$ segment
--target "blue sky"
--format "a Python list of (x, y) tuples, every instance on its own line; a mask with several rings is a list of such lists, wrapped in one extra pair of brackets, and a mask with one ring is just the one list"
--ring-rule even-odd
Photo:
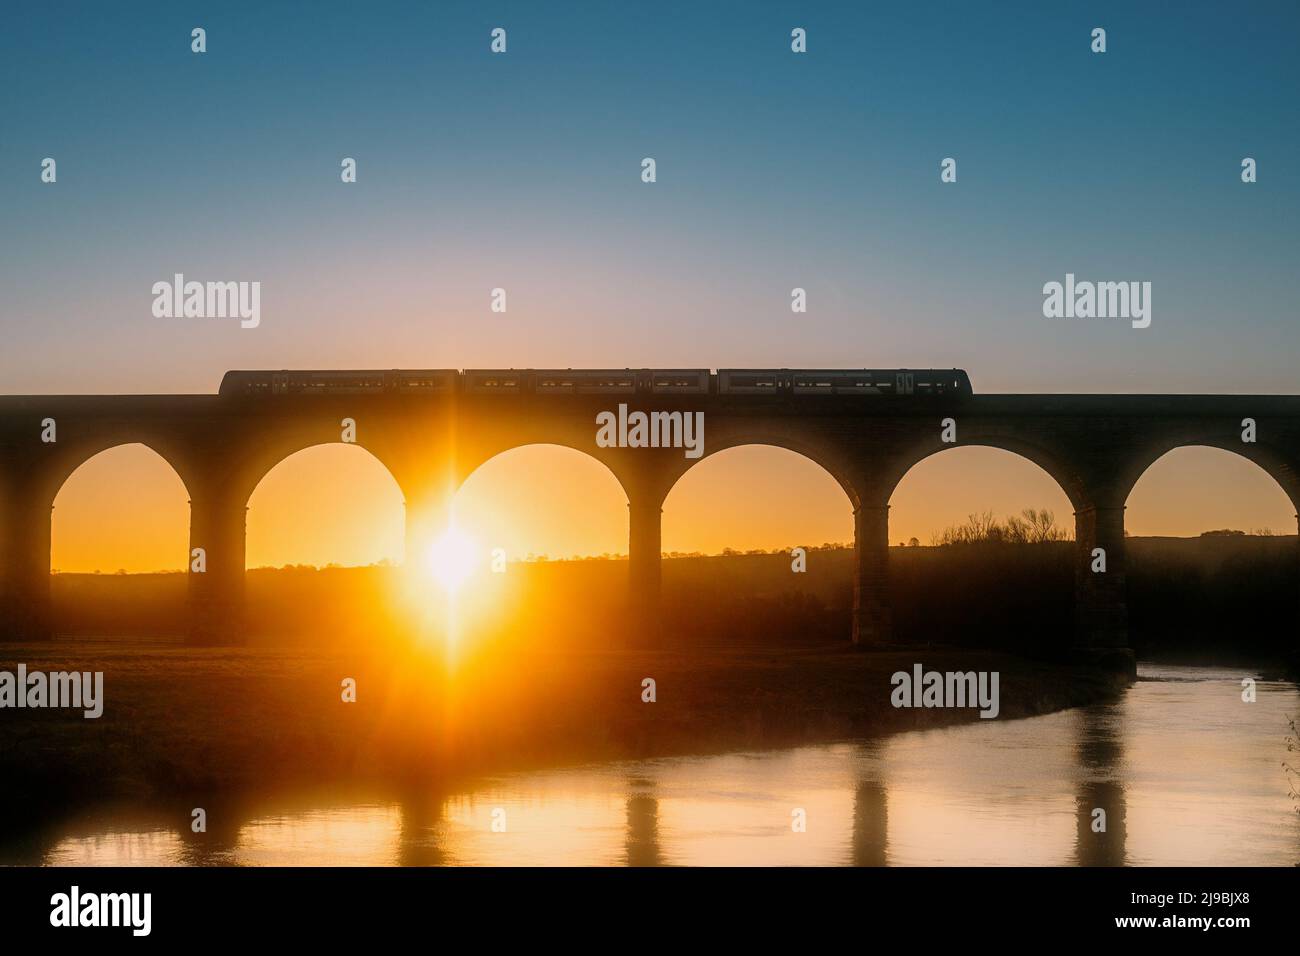
[[(1300, 8), (1292, 3), (709, 4), (407, 3), (35, 5), (5, 12), (0, 38), (0, 324), (0, 392), (212, 391), (226, 367), (563, 366), (966, 366), (979, 391), (1295, 392), (1300, 323), (1294, 298), (1300, 186), (1288, 167), (1297, 152)], [(1041, 286), (1069, 272), (1086, 279), (1151, 281), (1154, 321), (1145, 331), (1121, 321), (1044, 319)], [(154, 319), (149, 288), (178, 271), (190, 278), (262, 282), (262, 326), (248, 331), (225, 319)], [(792, 287), (808, 289), (808, 314), (789, 312)], [(508, 314), (488, 311), (491, 288), (508, 290)], [(489, 30), (508, 30), (508, 53), (490, 54)], [(339, 161), (356, 157), (360, 181), (340, 183)], [(808, 29), (808, 54), (789, 52), (794, 26)], [(957, 159), (958, 183), (939, 183), (939, 161)], [(1259, 183), (1240, 182), (1242, 157), (1259, 161)], [(207, 29), (208, 53), (190, 53), (192, 27)], [(40, 183), (40, 160), (57, 159), (58, 183)], [(657, 159), (658, 183), (639, 181), (642, 157)], [(1089, 52), (1092, 27), (1107, 29), (1108, 52)]]

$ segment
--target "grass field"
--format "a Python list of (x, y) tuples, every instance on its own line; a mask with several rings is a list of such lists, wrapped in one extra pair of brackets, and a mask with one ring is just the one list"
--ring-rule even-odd
[[(31, 802), (221, 791), (263, 791), (282, 786), (420, 780), (488, 770), (516, 769), (603, 759), (761, 748), (873, 735), (977, 719), (975, 710), (895, 709), (889, 704), (890, 674), (920, 661), (927, 669), (1000, 671), (1002, 720), (1042, 713), (1094, 700), (1119, 689), (1114, 679), (1090, 671), (992, 653), (934, 649), (860, 652), (842, 644), (781, 649), (766, 646), (732, 646), (689, 650), (534, 653), (472, 662), (454, 673), (430, 656), (286, 649), (201, 649), (155, 643), (108, 641), (59, 641), (0, 649), (0, 669), (104, 671), (105, 710), (98, 721), (64, 710), (6, 710), (0, 758), (6, 799)], [(356, 703), (343, 703), (341, 681), (356, 679)], [(657, 702), (642, 702), (642, 680), (655, 679)]]

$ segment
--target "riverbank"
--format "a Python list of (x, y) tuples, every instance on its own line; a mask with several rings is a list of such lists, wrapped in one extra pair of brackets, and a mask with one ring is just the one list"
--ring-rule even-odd
[[(763, 749), (884, 735), (979, 720), (977, 709), (902, 709), (891, 706), (891, 674), (922, 664), (926, 670), (999, 672), (999, 721), (1038, 715), (1114, 696), (1126, 681), (1096, 669), (1035, 661), (1000, 653), (937, 648), (861, 651), (841, 643), (778, 649), (768, 645), (513, 654), (451, 664), (433, 653), (335, 652), (254, 648), (196, 648), (156, 643), (77, 640), (0, 648), (0, 670), (104, 672), (104, 716), (86, 720), (79, 710), (0, 709), (0, 767), (7, 803), (15, 807), (63, 805), (81, 798), (147, 800), (182, 794), (258, 794), (281, 788), (413, 783), (474, 774), (606, 760)], [(355, 702), (344, 701), (349, 681), (355, 682)]]

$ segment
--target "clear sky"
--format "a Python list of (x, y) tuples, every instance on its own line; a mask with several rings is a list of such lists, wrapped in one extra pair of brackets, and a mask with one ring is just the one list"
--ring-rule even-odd
[[(1300, 144), (1300, 6), (1289, 3), (818, 4), (395, 3), (51, 4), (7, 8), (0, 34), (0, 324), (0, 392), (211, 392), (228, 367), (756, 366), (962, 366), (980, 391), (1295, 393), (1300, 326), (1293, 294), (1300, 184), (1288, 167)], [(191, 279), (260, 281), (263, 313), (257, 330), (226, 319), (155, 319), (150, 287), (179, 271)], [(1042, 286), (1071, 272), (1083, 279), (1152, 282), (1152, 324), (1043, 318)], [(765, 535), (750, 519), (708, 534), (709, 541)], [(902, 529), (926, 540), (940, 520), (921, 514)], [(790, 289), (807, 289), (808, 313), (790, 313)], [(1245, 493), (1210, 468), (1218, 497)], [(1241, 183), (1242, 157), (1258, 160), (1258, 183)], [(507, 314), (488, 310), (494, 287), (508, 290)], [(940, 183), (940, 160), (957, 159), (957, 183)], [(492, 28), (507, 29), (507, 53), (489, 52)], [(358, 183), (340, 182), (342, 158), (357, 159)], [(807, 29), (807, 54), (790, 52), (792, 28)], [(658, 182), (641, 183), (641, 158), (655, 157)], [(1107, 29), (1107, 53), (1090, 52), (1090, 31)], [(193, 27), (207, 29), (207, 53), (190, 52)], [(57, 183), (41, 182), (43, 158), (57, 160)]]

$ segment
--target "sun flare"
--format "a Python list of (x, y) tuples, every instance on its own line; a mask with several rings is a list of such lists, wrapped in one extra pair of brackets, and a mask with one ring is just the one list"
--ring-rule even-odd
[(448, 594), (453, 595), (459, 592), (474, 571), (474, 555), (478, 553), (477, 542), (453, 524), (431, 545), (427, 557), (427, 567), (430, 574)]

